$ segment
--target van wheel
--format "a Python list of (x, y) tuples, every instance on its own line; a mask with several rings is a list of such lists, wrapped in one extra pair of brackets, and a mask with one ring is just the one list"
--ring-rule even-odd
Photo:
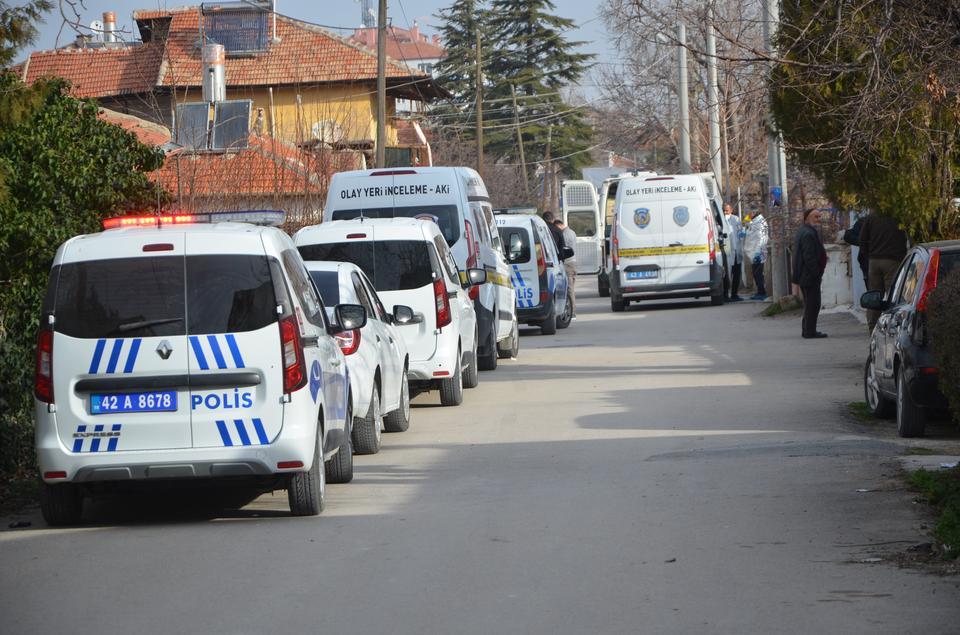
[(470, 355), (468, 367), (462, 371), (462, 383), (464, 388), (476, 388), (479, 384), (478, 357), (478, 346), (475, 340), (473, 351)]
[(725, 297), (722, 293), (719, 295), (711, 295), (710, 298), (712, 306), (719, 306), (725, 304)]
[(314, 516), (322, 512), (325, 506), (325, 494), (326, 478), (323, 466), (322, 441), (322, 434), (318, 427), (316, 437), (313, 463), (309, 471), (291, 475), (287, 486), (289, 507), (292, 515), (297, 516)]
[(627, 305), (627, 301), (622, 298), (617, 296), (611, 295), (611, 308), (613, 312), (623, 312)]
[(43, 517), (49, 526), (60, 526), (73, 525), (79, 523), (82, 515), (83, 497), (77, 485), (70, 483), (65, 483), (52, 485), (43, 483), (40, 494), (40, 504)]
[(381, 433), (383, 421), (379, 388), (375, 382), (372, 390), (370, 404), (366, 417), (355, 419), (351, 437), (353, 449), (358, 454), (364, 455), (377, 453), (381, 446)]
[(440, 382), (440, 390), (441, 404), (445, 406), (456, 406), (461, 404), (463, 399), (463, 378), (461, 370), (460, 351), (458, 350), (456, 367), (450, 378)]
[(498, 355), (500, 359), (516, 358), (519, 351), (519, 329), (516, 317), (514, 317), (512, 329), (510, 337), (501, 344), (498, 344)]
[(909, 393), (902, 366), (897, 373), (897, 394), (896, 407), (897, 429), (899, 437), (923, 437), (926, 419), (926, 413), (924, 409), (916, 405)]
[(572, 318), (572, 302), (570, 296), (567, 295), (564, 311), (561, 315), (556, 318), (557, 329), (564, 329), (569, 326)]
[(401, 432), (408, 429), (410, 421), (410, 394), (408, 377), (405, 369), (401, 378), (401, 393), (400, 406), (398, 409), (387, 414), (384, 419), (384, 427), (387, 432)]
[(556, 333), (557, 328), (556, 309), (556, 305), (554, 304), (550, 315), (546, 318), (544, 320), (541, 325), (541, 333), (544, 335), (552, 335)]
[[(349, 483), (353, 478), (353, 454), (352, 429), (344, 436), (344, 440), (337, 452), (330, 460), (324, 462), (324, 467), (326, 480), (331, 483)], [(348, 404), (348, 409), (346, 421), (352, 424), (352, 406)]]
[[(489, 371), (496, 370), (498, 364), (497, 345), (497, 328), (496, 324), (492, 324), (488, 339), (487, 350), (490, 352), (486, 355), (480, 356), (478, 366), (480, 370)], [(494, 311), (497, 311), (495, 306)]]

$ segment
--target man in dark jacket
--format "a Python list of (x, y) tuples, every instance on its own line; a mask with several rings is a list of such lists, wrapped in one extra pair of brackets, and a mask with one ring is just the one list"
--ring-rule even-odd
[(802, 337), (807, 339), (828, 337), (825, 333), (817, 331), (817, 322), (821, 304), (821, 284), (827, 260), (826, 252), (817, 229), (821, 218), (821, 211), (809, 209), (804, 212), (804, 225), (797, 231), (794, 248), (793, 282), (801, 287), (803, 299)]
[[(867, 289), (886, 291), (892, 286), (899, 264), (906, 255), (907, 247), (907, 236), (894, 219), (878, 213), (871, 213), (863, 223), (860, 233), (860, 250), (868, 257), (868, 274)], [(879, 312), (870, 309), (867, 313), (868, 330), (872, 331), (879, 317)]]
[(554, 241), (557, 253), (562, 259), (563, 255), (563, 250), (565, 243), (563, 231), (554, 224), (556, 217), (551, 211), (545, 211), (542, 216), (543, 219), (546, 223)]

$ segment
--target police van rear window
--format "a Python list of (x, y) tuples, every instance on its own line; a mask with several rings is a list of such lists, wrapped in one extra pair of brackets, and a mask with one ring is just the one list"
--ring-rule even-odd
[(421, 205), (423, 206), (391, 207), (335, 210), (332, 215), (332, 220), (349, 220), (363, 216), (369, 218), (389, 218), (400, 217), (417, 218), (421, 217), (433, 220), (439, 227), (448, 245), (452, 246), (460, 237), (460, 223), (457, 205)]
[[(375, 288), (379, 292), (419, 288), (432, 283), (433, 277), (432, 263), (427, 243), (420, 241), (360, 241), (345, 243), (332, 243), (299, 246), (299, 250), (304, 260), (347, 262), (353, 263), (362, 269), (373, 283)], [(324, 302), (329, 303), (324, 295)]]
[(318, 289), (322, 300), (325, 306), (332, 307), (340, 303), (339, 280), (339, 276), (338, 272), (332, 271), (314, 271), (310, 270), (310, 275)]
[(65, 264), (59, 267), (55, 306), (56, 330), (68, 336), (80, 338), (172, 336), (190, 333), (218, 333), (256, 330), (276, 320), (276, 303), (267, 259), (261, 256), (227, 255), (169, 256), (99, 260)]

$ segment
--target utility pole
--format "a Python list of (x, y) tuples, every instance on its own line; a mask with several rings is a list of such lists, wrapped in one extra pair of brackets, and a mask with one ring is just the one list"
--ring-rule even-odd
[(386, 124), (386, 51), (387, 0), (379, 0), (377, 20), (377, 122), (375, 163), (377, 168), (383, 168), (385, 164)]
[[(787, 272), (786, 242), (788, 234), (789, 212), (786, 172), (786, 162), (781, 133), (773, 128), (773, 120), (768, 112), (769, 129), (768, 136), (768, 173), (769, 191), (766, 193), (768, 197), (768, 209), (772, 212), (774, 208), (773, 201), (774, 188), (778, 188), (780, 193), (780, 226), (772, 242), (772, 289), (774, 298), (778, 299), (790, 291)], [(779, 0), (763, 0), (763, 32), (765, 51), (771, 57), (775, 52), (772, 40), (779, 23)]]
[(678, 23), (677, 28), (679, 76), (678, 81), (678, 94), (680, 114), (680, 173), (687, 174), (691, 172), (690, 133), (689, 98), (686, 40), (686, 31), (684, 23)]
[(511, 82), (511, 92), (514, 114), (514, 123), (516, 127), (516, 131), (519, 155), (522, 170), (524, 190), (528, 199), (530, 195), (528, 173), (525, 158), (524, 146), (520, 127), (515, 85)]
[(481, 39), (479, 27), (476, 27), (476, 66), (475, 70), (476, 80), (476, 132), (477, 154), (477, 165), (476, 170), (482, 176), (483, 172), (484, 152), (483, 129), (483, 118), (482, 107), (483, 95), (481, 45)]
[(552, 123), (548, 127), (548, 134), (543, 167), (543, 182), (541, 211), (547, 211), (548, 193), (548, 182), (552, 187), (552, 178), (550, 175), (550, 161), (551, 153), (552, 131)]
[(722, 187), (723, 180), (722, 173), (722, 158), (720, 146), (720, 125), (719, 92), (717, 68), (716, 43), (713, 22), (713, 6), (712, 1), (707, 8), (706, 41), (708, 77), (708, 97), (710, 140), (709, 144), (711, 164), (718, 186)]

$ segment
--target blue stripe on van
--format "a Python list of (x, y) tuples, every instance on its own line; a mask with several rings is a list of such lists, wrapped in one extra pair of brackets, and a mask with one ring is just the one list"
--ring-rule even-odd
[(221, 420), (217, 420), (216, 423), (219, 432), (224, 445), (225, 446), (229, 447), (233, 446), (233, 444), (226, 427), (225, 421)]
[(236, 368), (245, 368), (245, 365), (235, 338), (234, 334), (227, 334), (225, 338), (232, 355)]
[(196, 336), (190, 336), (189, 339), (195, 355), (198, 364), (201, 370), (208, 370), (208, 365), (205, 357), (198, 337)]
[(133, 371), (142, 339), (141, 338), (137, 338), (132, 341), (124, 369), (123, 373), (130, 373)]
[(88, 372), (91, 374), (97, 374), (106, 343), (106, 339), (98, 339)]
[(210, 346), (213, 355), (219, 369), (226, 369), (227, 365), (222, 353), (216, 336), (212, 335), (208, 335), (207, 340)]
[[(119, 436), (114, 436), (109, 439), (108, 443), (107, 452), (112, 452), (116, 451), (119, 439)], [(112, 427), (112, 432), (120, 432), (122, 424), (114, 424)]]
[(251, 441), (247, 432), (244, 425), (243, 420), (239, 419), (235, 419), (234, 423), (242, 444), (245, 446), (251, 445)]
[(123, 344), (123, 339), (116, 339), (111, 352), (106, 371), (107, 374), (113, 374), (116, 370)]
[[(72, 452), (78, 453), (82, 451), (83, 442), (83, 438), (76, 438), (73, 445)], [(80, 433), (86, 432), (87, 425), (79, 425), (77, 428), (77, 432)]]
[(256, 432), (259, 441), (261, 445), (268, 445), (268, 439), (266, 435), (264, 427), (260, 418), (253, 418), (252, 422)]

